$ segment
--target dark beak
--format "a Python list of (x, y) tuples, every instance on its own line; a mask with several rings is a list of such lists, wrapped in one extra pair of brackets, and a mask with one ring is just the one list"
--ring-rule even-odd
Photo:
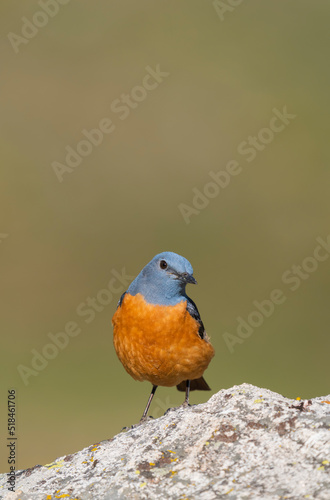
[(197, 282), (196, 280), (191, 274), (187, 273), (182, 273), (180, 276), (180, 277), (184, 283), (197, 284)]

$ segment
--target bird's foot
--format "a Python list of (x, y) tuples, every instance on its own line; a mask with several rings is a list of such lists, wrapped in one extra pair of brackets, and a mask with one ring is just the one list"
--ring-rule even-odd
[(141, 418), (140, 422), (139, 422), (136, 424), (132, 425), (132, 429), (136, 429), (135, 428), (140, 426), (140, 425), (144, 424), (150, 420), (154, 420), (154, 416), (153, 418), (150, 414), (150, 416), (146, 416)]
[(142, 417), (140, 421), (136, 424), (134, 424), (130, 426), (126, 426), (122, 428), (121, 432), (128, 432), (128, 431), (136, 428), (148, 421), (154, 419), (154, 417), (150, 416), (144, 416), (146, 417)]
[(180, 407), (178, 408), (183, 407), (191, 407), (191, 406), (188, 401), (184, 401)]
[(154, 417), (150, 416), (145, 416), (140, 419), (139, 423), (136, 424), (132, 427), (137, 427), (147, 422), (147, 421), (154, 420)]
[(126, 426), (122, 428), (120, 432), (125, 433), (123, 432), (127, 432), (133, 428), (133, 426)]

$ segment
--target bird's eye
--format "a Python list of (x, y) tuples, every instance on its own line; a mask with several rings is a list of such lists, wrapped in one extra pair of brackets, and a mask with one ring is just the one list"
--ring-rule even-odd
[(166, 269), (167, 267), (168, 266), (166, 261), (165, 260), (161, 260), (160, 263), (160, 268), (162, 269)]

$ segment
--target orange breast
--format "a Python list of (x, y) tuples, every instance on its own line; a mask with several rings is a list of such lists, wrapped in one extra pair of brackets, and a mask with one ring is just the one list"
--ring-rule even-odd
[(164, 306), (148, 304), (140, 293), (135, 296), (125, 294), (121, 307), (118, 307), (113, 317), (114, 339), (114, 345), (118, 356), (126, 370), (134, 379), (139, 381), (148, 380), (154, 385), (169, 386), (174, 386), (187, 379), (193, 380), (201, 377), (214, 355), (214, 350), (208, 340), (201, 339), (198, 334), (198, 324), (191, 316), (186, 309), (186, 302), (183, 301), (174, 306)]

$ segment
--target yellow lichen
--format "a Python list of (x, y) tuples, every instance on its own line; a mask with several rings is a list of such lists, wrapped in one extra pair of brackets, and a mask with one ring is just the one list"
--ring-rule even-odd
[[(46, 464), (45, 467), (47, 467), (49, 469), (53, 468), (58, 467), (58, 468), (63, 466), (64, 464), (64, 460), (62, 460), (58, 462), (49, 463), (51, 464)], [(58, 493), (60, 491), (59, 489)]]

